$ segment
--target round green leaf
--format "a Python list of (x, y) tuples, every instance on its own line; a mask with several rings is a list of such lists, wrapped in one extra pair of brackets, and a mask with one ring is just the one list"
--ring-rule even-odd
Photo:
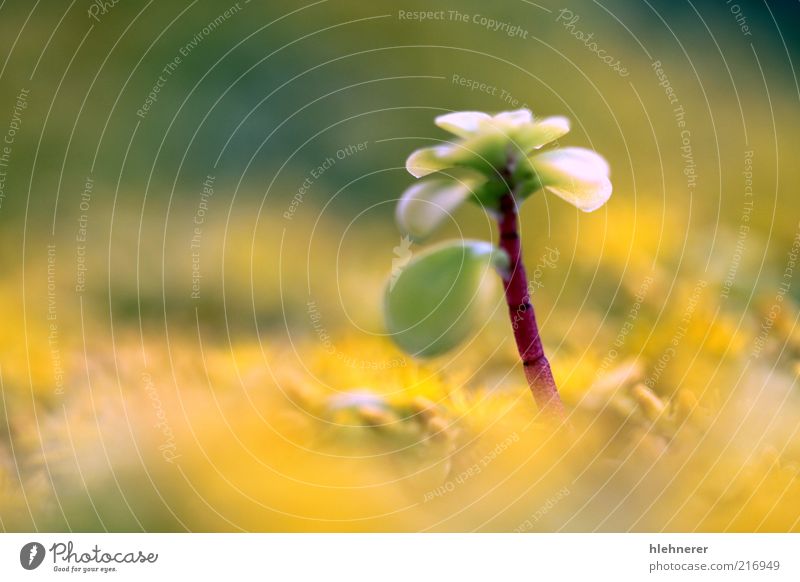
[(488, 292), (488, 283), (494, 278), (493, 267), (502, 267), (508, 260), (505, 254), (485, 241), (449, 241), (432, 247), (414, 258), (389, 281), (385, 294), (385, 322), (392, 339), (403, 349), (414, 356), (429, 357), (439, 355), (453, 348), (472, 334), (477, 326), (486, 316), (491, 298)]

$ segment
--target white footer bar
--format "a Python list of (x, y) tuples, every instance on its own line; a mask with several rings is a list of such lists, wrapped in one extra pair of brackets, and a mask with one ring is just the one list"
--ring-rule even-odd
[(767, 581), (800, 580), (800, 534), (1, 534), (0, 539), (0, 580), (132, 580), (205, 579), (244, 580), (404, 581), (421, 582), (431, 580), (638, 580), (762, 580)]

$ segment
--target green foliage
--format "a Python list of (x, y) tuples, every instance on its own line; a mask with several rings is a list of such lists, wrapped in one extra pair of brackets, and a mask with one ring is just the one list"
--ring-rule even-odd
[(385, 293), (385, 312), (387, 328), (395, 342), (410, 354), (425, 357), (436, 356), (451, 349), (467, 338), (484, 319), (488, 302), (491, 298), (487, 286), (487, 275), (493, 268), (507, 265), (507, 256), (488, 242), (464, 240), (448, 242), (432, 247), (411, 260), (387, 286)]

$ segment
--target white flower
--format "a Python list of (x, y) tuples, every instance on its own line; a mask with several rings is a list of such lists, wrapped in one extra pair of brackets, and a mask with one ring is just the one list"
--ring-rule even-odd
[(597, 209), (607, 201), (612, 191), (607, 162), (596, 153), (582, 148), (565, 148), (542, 152), (536, 151), (569, 132), (569, 120), (559, 116), (536, 119), (528, 108), (493, 115), (474, 111), (456, 112), (438, 116), (435, 121), (438, 126), (455, 135), (458, 139), (440, 145), (418, 149), (408, 157), (406, 169), (417, 178), (435, 175), (411, 186), (404, 194), (398, 207), (398, 222), (407, 233), (417, 238), (425, 237), (466, 200), (471, 198), (489, 210), (496, 210), (502, 195), (512, 189), (514, 196), (521, 200), (538, 190), (545, 189), (587, 212)]
[(463, 139), (455, 142), (416, 150), (407, 160), (406, 167), (411, 174), (419, 178), (434, 172), (453, 167), (465, 167), (484, 171), (490, 174), (495, 173), (508, 162), (508, 156), (517, 157), (522, 156), (551, 142), (566, 134), (569, 130), (569, 121), (563, 117), (551, 117), (535, 121), (531, 112), (525, 108), (492, 116), (481, 112), (457, 112), (438, 116), (435, 120), (436, 125)]

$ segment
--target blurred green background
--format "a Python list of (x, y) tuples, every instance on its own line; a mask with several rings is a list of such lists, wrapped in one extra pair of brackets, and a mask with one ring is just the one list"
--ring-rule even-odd
[[(410, 180), (401, 167), (410, 148), (444, 136), (429, 123), (441, 111), (465, 109), (500, 110), (527, 104), (537, 114), (567, 114), (575, 123), (567, 143), (592, 147), (610, 159), (616, 192), (610, 206), (647, 216), (661, 237), (654, 260), (678, 243), (682, 258), (721, 264), (730, 258), (726, 228), (739, 228), (744, 150), (754, 150), (755, 196), (750, 252), (756, 263), (765, 250), (778, 256), (795, 231), (797, 168), (789, 156), (798, 129), (797, 84), (792, 62), (797, 46), (793, 29), (775, 27), (795, 14), (789, 3), (740, 3), (746, 35), (727, 3), (576, 2), (569, 6), (518, 1), (486, 4), (364, 3), (332, 0), (305, 5), (192, 3), (120, 2), (92, 19), (87, 12), (92, 5), (6, 2), (3, 8), (3, 78), (1, 107), (8, 119), (20, 89), (30, 90), (22, 128), (16, 140), (0, 218), (7, 249), (22, 250), (23, 230), (27, 229), (29, 264), (42, 256), (34, 242), (64, 241), (59, 254), (68, 256), (86, 176), (94, 178), (91, 214), (91, 284), (122, 281), (110, 295), (125, 317), (133, 312), (162, 313), (160, 288), (185, 296), (187, 258), (175, 250), (188, 235), (205, 176), (215, 175), (215, 195), (207, 221), (224, 229), (229, 213), (239, 218), (235, 230), (270, 230), (296, 226), (279, 219), (311, 170), (347, 144), (369, 142), (366, 151), (337, 163), (309, 188), (298, 214), (346, 223), (358, 216), (355, 229), (390, 230), (391, 202)], [(572, 209), (549, 203), (529, 212), (529, 237), (563, 237), (561, 244), (573, 246), (584, 230), (572, 217)], [(696, 187), (688, 190), (676, 117), (651, 63), (659, 60), (685, 113), (697, 175)], [(617, 74), (572, 33), (586, 33), (630, 72), (625, 78)], [(514, 37), (472, 21), (475, 15), (520, 27)], [(161, 74), (166, 82), (144, 118), (136, 115)], [(400, 12), (441, 11), (445, 20), (413, 21), (399, 17)], [(494, 95), (453, 83), (455, 75), (492, 87)], [(129, 277), (137, 265), (143, 280), (137, 297), (129, 296)], [(5, 269), (19, 268), (21, 252), (5, 252)], [(686, 240), (665, 240), (672, 227), (686, 234)], [(258, 301), (254, 305), (264, 317), (278, 317)], [(168, 75), (162, 70), (177, 56), (182, 62)], [(613, 228), (635, 230), (635, 224), (614, 222)], [(571, 29), (563, 9), (579, 17)], [(468, 23), (454, 18), (452, 10), (467, 15)], [(603, 212), (582, 221), (603, 222)], [(256, 270), (276, 268), (268, 262), (255, 265)], [(206, 301), (216, 303), (219, 295), (207, 293)], [(183, 309), (178, 300), (167, 311)]]

